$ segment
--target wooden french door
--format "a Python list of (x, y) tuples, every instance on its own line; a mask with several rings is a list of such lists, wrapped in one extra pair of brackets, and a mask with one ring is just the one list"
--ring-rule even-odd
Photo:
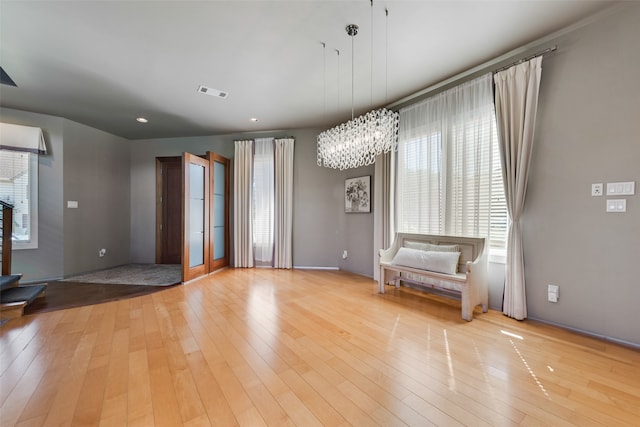
[[(183, 282), (229, 265), (230, 253), (230, 215), (230, 160), (214, 152), (207, 152), (206, 156), (185, 155), (181, 157), (157, 157), (156, 162), (156, 264), (183, 264)], [(200, 244), (199, 233), (208, 250), (206, 255), (204, 249)], [(197, 212), (202, 211), (202, 221), (193, 208), (198, 203)], [(203, 207), (199, 206), (198, 198), (203, 200)], [(205, 228), (204, 218), (208, 218), (208, 226)], [(192, 172), (202, 177), (195, 179)], [(184, 216), (183, 211), (188, 211), (190, 215)], [(200, 188), (200, 178), (202, 178), (202, 188)], [(205, 204), (209, 209), (204, 210)], [(201, 189), (205, 194), (200, 194)]]
[(182, 243), (181, 247), (182, 271), (182, 281), (185, 282), (214, 271), (229, 264), (229, 209), (230, 199), (229, 168), (230, 160), (213, 152), (208, 152), (205, 158), (188, 153), (184, 153), (182, 159)]
[(183, 222), (182, 243), (182, 281), (185, 282), (209, 273), (209, 253), (210, 195), (210, 165), (208, 160), (189, 153), (184, 153), (182, 159), (183, 180), (182, 185), (182, 218)]
[(211, 205), (210, 210), (211, 213), (209, 242), (210, 246), (209, 251), (210, 256), (209, 269), (209, 273), (226, 266), (229, 265), (229, 211), (230, 195), (229, 170), (230, 160), (216, 153), (208, 152), (206, 157), (209, 161), (210, 179), (210, 201)]

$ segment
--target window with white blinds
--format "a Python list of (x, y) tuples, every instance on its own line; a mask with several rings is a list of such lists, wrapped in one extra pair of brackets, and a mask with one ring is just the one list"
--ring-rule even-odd
[(37, 155), (26, 152), (0, 150), (0, 200), (13, 205), (13, 219), (2, 218), (2, 221), (12, 220), (12, 229), (13, 249), (32, 249), (38, 247), (37, 232), (37, 185), (38, 181), (37, 174)]
[(275, 175), (274, 166), (274, 138), (257, 138), (254, 143), (253, 176), (252, 201), (254, 258), (257, 263), (265, 263), (270, 264), (273, 258), (274, 232), (274, 179)]
[(397, 164), (397, 231), (419, 233), (482, 237), (488, 237), (490, 248), (505, 248), (507, 221), (492, 90), (491, 75), (487, 75), (400, 110), (400, 125)]

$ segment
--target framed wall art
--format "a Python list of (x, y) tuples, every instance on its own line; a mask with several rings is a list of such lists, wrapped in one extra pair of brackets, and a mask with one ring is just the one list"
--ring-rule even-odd
[(371, 176), (364, 176), (345, 180), (345, 213), (371, 213), (371, 189), (370, 184)]

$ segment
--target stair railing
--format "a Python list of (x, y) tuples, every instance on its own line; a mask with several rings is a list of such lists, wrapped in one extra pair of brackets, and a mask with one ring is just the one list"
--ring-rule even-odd
[(10, 275), (11, 273), (12, 238), (13, 214), (13, 206), (0, 200), (0, 204), (2, 208), (2, 215), (0, 219), (2, 223), (2, 255), (1, 257), (2, 269), (1, 275)]

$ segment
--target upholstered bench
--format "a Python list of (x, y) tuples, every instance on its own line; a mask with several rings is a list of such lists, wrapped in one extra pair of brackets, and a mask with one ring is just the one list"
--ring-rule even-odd
[(379, 250), (380, 271), (379, 280), (379, 292), (384, 294), (387, 283), (393, 283), (398, 289), (401, 281), (417, 283), (426, 289), (433, 288), (447, 295), (459, 296), (461, 301), (462, 319), (472, 321), (474, 307), (481, 305), (483, 313), (488, 310), (487, 251), (484, 238), (397, 233), (390, 248)]

